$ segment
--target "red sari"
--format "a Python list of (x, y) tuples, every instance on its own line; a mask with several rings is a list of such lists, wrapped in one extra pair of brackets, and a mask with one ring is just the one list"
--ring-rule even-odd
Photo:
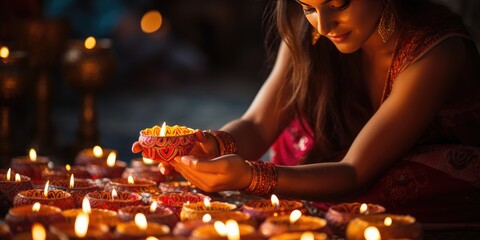
[[(454, 105), (444, 105), (418, 144), (408, 154), (386, 173), (366, 192), (353, 201), (382, 204), (390, 213), (407, 214), (412, 215), (422, 222), (444, 223), (461, 222), (480, 222), (480, 88), (477, 94)], [(460, 20), (455, 16), (449, 13), (440, 17), (426, 17), (421, 25), (405, 27), (398, 41), (383, 92), (382, 102), (387, 99), (397, 76), (404, 70), (434, 47), (447, 38), (454, 36), (459, 36), (470, 39), (469, 35)], [(313, 131), (306, 124), (302, 125), (297, 117), (284, 131), (273, 145), (271, 149), (272, 155), (272, 162), (282, 165), (296, 165), (301, 163), (304, 158), (314, 146)], [(322, 203), (317, 206), (328, 207), (328, 204)]]

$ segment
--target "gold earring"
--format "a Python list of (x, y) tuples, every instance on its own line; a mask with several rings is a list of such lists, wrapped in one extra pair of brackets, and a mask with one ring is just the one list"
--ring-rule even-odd
[(395, 31), (395, 27), (396, 21), (395, 17), (393, 13), (389, 8), (389, 1), (388, 1), (383, 11), (380, 19), (379, 22), (377, 30), (381, 37), (383, 42), (384, 43), (389, 42), (388, 41), (391, 37)]
[(315, 45), (319, 38), (320, 38), (321, 35), (314, 27), (311, 32), (311, 42), (312, 46)]

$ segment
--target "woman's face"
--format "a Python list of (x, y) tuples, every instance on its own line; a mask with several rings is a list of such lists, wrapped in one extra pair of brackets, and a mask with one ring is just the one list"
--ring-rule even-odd
[(310, 23), (321, 35), (330, 39), (341, 53), (351, 53), (363, 47), (376, 31), (377, 25), (382, 13), (383, 7), (382, 0), (295, 0), (302, 6), (305, 16)]

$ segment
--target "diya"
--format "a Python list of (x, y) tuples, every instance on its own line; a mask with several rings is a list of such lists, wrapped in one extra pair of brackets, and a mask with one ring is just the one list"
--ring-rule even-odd
[(290, 215), (283, 215), (274, 217), (270, 217), (265, 220), (261, 225), (259, 229), (261, 235), (266, 238), (288, 232), (303, 232), (307, 231), (318, 232), (322, 230), (326, 225), (326, 220), (318, 217), (310, 216), (303, 216), (300, 210), (293, 210)]
[(134, 167), (130, 168), (126, 168), (122, 175), (122, 178), (128, 178), (128, 176), (132, 176), (134, 178), (141, 178), (153, 181), (157, 184), (166, 180), (167, 178), (165, 175), (161, 174), (161, 173), (157, 166), (153, 167), (142, 167), (136, 168)]
[(100, 187), (91, 179), (77, 179), (73, 173), (69, 180), (65, 179), (61, 179), (51, 180), (50, 183), (52, 189), (56, 189), (61, 190), (67, 192), (71, 194), (76, 207), (81, 207), (83, 199), (87, 193), (96, 191), (100, 191)]
[(118, 191), (126, 191), (138, 193), (148, 193), (154, 195), (158, 195), (160, 192), (155, 182), (147, 179), (141, 178), (133, 178), (131, 175), (126, 178), (115, 178), (110, 180), (105, 186), (105, 190), (108, 191), (115, 189)]
[(179, 216), (181, 211), (184, 204), (188, 202), (189, 203), (203, 202), (205, 198), (206, 199), (210, 200), (211, 199), (207, 196), (202, 194), (197, 193), (181, 192), (174, 192), (170, 193), (164, 193), (159, 195), (153, 196), (152, 197), (152, 201), (156, 201), (160, 205), (165, 206), (171, 209)]
[(137, 213), (134, 218), (134, 222), (119, 223), (116, 228), (115, 235), (119, 238), (123, 239), (124, 238), (136, 238), (134, 239), (143, 238), (147, 238), (148, 236), (159, 237), (168, 235), (171, 232), (168, 226), (156, 223), (151, 222), (147, 222), (145, 215), (141, 213)]
[(42, 225), (47, 227), (57, 222), (63, 222), (65, 219), (62, 214), (62, 210), (58, 207), (42, 205), (38, 202), (34, 204), (11, 208), (5, 218), (5, 221), (8, 225), (12, 233), (16, 234), (17, 233), (22, 232), (29, 231), (34, 223), (41, 223)]
[(335, 205), (331, 206), (326, 213), (325, 218), (330, 229), (333, 233), (339, 236), (345, 236), (345, 231), (347, 226), (352, 219), (363, 216), (377, 214), (385, 212), (385, 208), (382, 206), (374, 204), (368, 204), (355, 202), (353, 203), (342, 203)]
[(307, 231), (302, 233), (300, 232), (285, 233), (274, 236), (268, 239), (273, 240), (327, 240), (329, 239), (327, 234), (323, 233), (313, 232)]
[(94, 208), (92, 210), (89, 200), (85, 197), (82, 202), (82, 208), (71, 209), (62, 211), (62, 214), (65, 218), (66, 222), (74, 223), (78, 214), (83, 212), (89, 214), (89, 221), (92, 222), (104, 224), (110, 227), (116, 226), (120, 220), (116, 211), (111, 210)]
[(59, 237), (48, 231), (45, 228), (42, 224), (37, 222), (38, 223), (33, 223), (33, 224), (30, 231), (19, 233), (15, 235), (11, 238), (2, 238), (2, 239), (23, 240), (61, 240)]
[(79, 240), (88, 240), (109, 239), (109, 228), (105, 224), (94, 222), (96, 223), (91, 222), (89, 214), (83, 212), (78, 214), (74, 223), (68, 222), (56, 223), (50, 226), (50, 231), (57, 236), (62, 239)]
[(189, 182), (187, 181), (170, 181), (166, 182), (161, 182), (159, 185), (160, 190), (164, 193), (175, 192), (197, 192), (197, 188)]
[(90, 203), (92, 208), (97, 208), (110, 210), (117, 211), (121, 208), (130, 206), (145, 205), (145, 203), (140, 195), (135, 193), (123, 191), (118, 192), (114, 189), (111, 191), (97, 191), (86, 194), (86, 198), (88, 199)]
[(241, 208), (243, 212), (247, 213), (260, 222), (262, 222), (267, 218), (273, 216), (289, 215), (292, 211), (297, 209), (301, 211), (303, 214), (307, 213), (307, 210), (301, 202), (293, 200), (284, 200), (280, 201), (273, 193), (270, 200), (266, 199), (262, 199), (249, 201), (244, 204)]
[(48, 157), (38, 156), (34, 149), (29, 149), (29, 156), (20, 156), (12, 158), (11, 164), (11, 168), (20, 174), (30, 177), (32, 182), (36, 184), (42, 183), (42, 172), (48, 170), (49, 159)]
[(205, 214), (209, 214), (213, 218), (217, 218), (217, 215), (234, 210), (238, 207), (236, 205), (224, 202), (220, 202), (216, 201), (210, 202), (210, 200), (205, 197), (203, 202), (188, 203), (184, 204), (180, 213), (180, 220), (184, 221), (185, 220), (201, 219)]
[(90, 179), (92, 178), (86, 167), (82, 166), (70, 166), (68, 163), (66, 166), (62, 167), (58, 166), (51, 168), (46, 169), (42, 174), (42, 179), (45, 180), (63, 179), (67, 179), (71, 177), (72, 173), (76, 178), (86, 179)]
[(60, 190), (49, 190), (49, 182), (48, 180), (43, 190), (39, 189), (27, 190), (19, 192), (14, 198), (13, 202), (13, 206), (16, 207), (27, 205), (31, 205), (37, 202), (43, 205), (48, 205), (57, 207), (63, 210), (68, 209), (74, 208), (75, 204), (72, 197), (70, 193)]
[(29, 177), (17, 174), (13, 175), (11, 170), (9, 169), (6, 174), (0, 174), (0, 205), (3, 206), (0, 211), (1, 215), (5, 214), (13, 205), (13, 199), (19, 192), (33, 189), (33, 185)]
[(158, 206), (157, 202), (153, 201), (150, 206), (137, 206), (125, 207), (118, 210), (118, 215), (121, 220), (126, 221), (133, 221), (136, 214), (141, 213), (145, 215), (148, 222), (153, 222), (166, 225), (173, 229), (175, 225), (179, 220), (176, 214), (170, 209), (162, 206)]
[(185, 220), (177, 223), (173, 229), (173, 236), (182, 236), (186, 237), (190, 236), (193, 230), (201, 226), (212, 224), (216, 221), (220, 221), (224, 223), (229, 220), (234, 220), (238, 223), (251, 225), (255, 226), (256, 223), (252, 221), (252, 220), (248, 214), (238, 211), (229, 211), (225, 212), (216, 213), (214, 218), (208, 213), (202, 216), (202, 219)]
[(225, 225), (223, 222), (217, 221), (213, 224), (201, 226), (195, 229), (192, 233), (189, 239), (192, 240), (209, 240), (211, 239), (216, 240), (229, 240), (234, 239), (253, 240), (262, 239), (256, 232), (254, 227), (244, 224), (239, 224), (234, 220), (228, 220)]
[(422, 228), (420, 223), (418, 223), (414, 217), (407, 215), (379, 214), (375, 215), (370, 215), (354, 218), (356, 219), (351, 220), (347, 227), (346, 234), (346, 238), (356, 240), (365, 239), (365, 232), (368, 227), (375, 227), (378, 231), (382, 239), (422, 239)]
[(116, 152), (116, 151), (112, 149), (104, 149), (99, 146), (96, 146), (92, 148), (88, 148), (84, 149), (78, 153), (75, 159), (75, 165), (80, 166), (86, 166), (92, 164), (102, 164), (106, 161), (108, 156), (113, 152), (117, 153)]
[(107, 158), (106, 162), (104, 162), (100, 164), (92, 164), (88, 165), (87, 170), (89, 172), (93, 179), (110, 178), (120, 178), (122, 175), (126, 167), (126, 163), (122, 161), (116, 160), (116, 154), (115, 152), (111, 152)]

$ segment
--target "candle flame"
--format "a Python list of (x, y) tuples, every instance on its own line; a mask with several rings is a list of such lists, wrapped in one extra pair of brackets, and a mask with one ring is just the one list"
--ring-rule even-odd
[(142, 159), (144, 164), (148, 164), (146, 165), (150, 164), (153, 164), (155, 162), (151, 159), (143, 157)]
[(107, 166), (109, 167), (113, 167), (115, 165), (116, 157), (116, 153), (114, 152), (112, 152), (108, 155), (107, 160)]
[(49, 181), (50, 180), (48, 180), (45, 185), (43, 194), (46, 199), (48, 196)]
[(148, 226), (146, 216), (142, 213), (137, 213), (134, 218), (135, 225), (136, 224), (142, 231), (146, 231), (146, 230)]
[(90, 214), (91, 212), (91, 207), (89, 201), (85, 196), (82, 201), (82, 211), (85, 213)]
[(276, 210), (276, 207), (277, 209), (279, 205), (279, 201), (278, 197), (274, 194), (272, 194), (271, 199), (272, 204)]
[(153, 236), (149, 236), (144, 240), (159, 240), (159, 239)]
[(215, 221), (214, 226), (215, 229), (218, 234), (222, 237), (228, 236), (227, 235), (227, 231), (226, 227), (224, 223), (220, 221)]
[(155, 201), (154, 200), (150, 206), (150, 212), (153, 213), (155, 212), (158, 206), (158, 203)]
[(41, 205), (39, 202), (35, 202), (32, 207), (32, 212), (36, 212), (35, 213), (40, 211)]
[(32, 226), (31, 235), (32, 233), (32, 239), (35, 240), (45, 240), (46, 238), (46, 231), (44, 227), (41, 223), (34, 223)]
[(37, 159), (37, 154), (35, 150), (36, 149), (31, 148), (29, 151), (29, 157), (32, 162), (35, 162)]
[(72, 174), (70, 178), (69, 186), (70, 188), (74, 188), (74, 183), (75, 185), (74, 180), (74, 174)]
[(77, 215), (74, 225), (74, 227), (75, 235), (80, 238), (82, 238), (86, 236), (88, 230), (89, 220), (89, 216), (87, 213), (81, 212)]
[(96, 45), (96, 39), (92, 36), (88, 36), (90, 37), (87, 37), (84, 43), (84, 45), (86, 49), (93, 49)]
[(166, 127), (166, 122), (163, 122), (163, 123), (160, 130), (160, 136), (166, 136), (167, 126)]
[(9, 181), (10, 181), (11, 177), (11, 168), (9, 168), (6, 175), (6, 180)]
[(114, 189), (113, 188), (111, 194), (112, 200), (113, 200), (118, 197), (117, 191)]
[(66, 164), (65, 169), (66, 167), (66, 171), (71, 171), (71, 166), (68, 164)]
[(142, 31), (146, 33), (152, 33), (156, 31), (161, 28), (162, 22), (162, 17), (159, 11), (153, 10), (151, 10), (144, 14), (142, 18), (140, 23)]
[(99, 146), (94, 146), (93, 151), (93, 155), (97, 158), (99, 158), (103, 156), (103, 149)]
[(231, 220), (227, 220), (226, 225), (227, 235), (227, 239), (230, 240), (240, 240), (240, 232), (238, 224), (235, 220), (229, 219)]
[(17, 172), (15, 175), (15, 182), (21, 182), (21, 178), (19, 174)]
[(366, 240), (380, 240), (381, 238), (381, 236), (379, 231), (376, 227), (370, 226), (371, 227), (367, 227), (364, 232), (364, 236)]
[(307, 231), (303, 233), (302, 234), (300, 238), (300, 240), (314, 240), (314, 234), (312, 232), (308, 231)]
[(388, 217), (386, 217), (384, 221), (384, 224), (387, 226), (391, 226), (392, 224), (392, 218)]
[(130, 174), (128, 177), (128, 181), (127, 179), (128, 183), (129, 184), (134, 184), (135, 183), (133, 178)]
[(206, 223), (211, 221), (212, 218), (211, 215), (207, 213), (208, 214), (204, 214), (202, 218), (202, 222)]
[(364, 203), (363, 203), (360, 208), (359, 210), (360, 214), (362, 214), (366, 213), (368, 209), (368, 205)]
[(0, 48), (0, 57), (3, 58), (8, 58), (9, 54), (9, 48), (5, 46), (4, 46)]
[(295, 222), (299, 220), (302, 215), (301, 211), (299, 210), (295, 210), (291, 212), (289, 219), (291, 224), (295, 223)]
[(205, 206), (206, 209), (209, 209), (211, 206), (210, 200), (208, 198), (204, 198), (203, 202)]

